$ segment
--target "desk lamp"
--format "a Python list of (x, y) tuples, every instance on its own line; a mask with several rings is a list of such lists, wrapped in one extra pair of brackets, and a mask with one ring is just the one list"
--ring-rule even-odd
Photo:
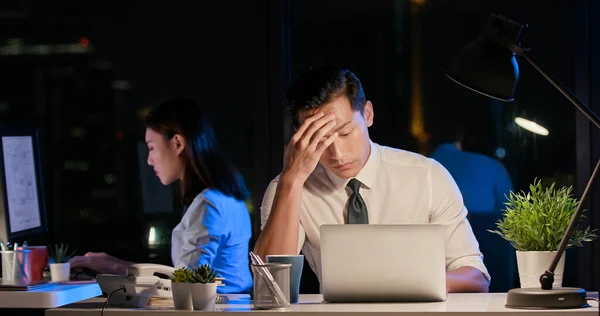
[[(521, 56), (527, 61), (553, 85), (598, 128), (600, 128), (600, 119), (593, 111), (584, 104), (566, 87), (543, 67), (521, 43), (521, 37), (528, 26), (514, 21), (502, 16), (491, 13), (482, 33), (475, 41), (468, 44), (458, 53), (446, 74), (453, 81), (469, 89), (489, 97), (503, 101), (510, 102), (514, 100), (513, 96), (519, 76), (519, 68), (515, 55)], [(506, 307), (513, 308), (543, 309), (580, 308), (588, 306), (585, 298), (586, 290), (579, 288), (551, 288), (554, 280), (554, 271), (576, 227), (581, 215), (583, 202), (589, 194), (590, 188), (597, 175), (600, 164), (599, 160), (586, 186), (580, 202), (560, 243), (556, 253), (549, 267), (540, 277), (540, 288), (520, 288), (508, 290)]]

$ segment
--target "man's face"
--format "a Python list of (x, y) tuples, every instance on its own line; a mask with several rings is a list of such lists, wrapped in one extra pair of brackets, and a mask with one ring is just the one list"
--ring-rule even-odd
[(337, 139), (324, 151), (320, 159), (321, 165), (328, 169), (338, 176), (345, 179), (355, 177), (365, 164), (370, 154), (370, 141), (368, 132), (368, 128), (373, 124), (373, 108), (371, 102), (367, 101), (365, 105), (363, 114), (358, 111), (354, 111), (348, 98), (344, 94), (333, 101), (315, 109), (305, 110), (298, 112), (298, 119), (301, 124), (307, 118), (321, 111), (326, 115), (332, 113), (335, 115), (336, 126), (325, 136), (328, 136), (337, 131), (339, 135)]

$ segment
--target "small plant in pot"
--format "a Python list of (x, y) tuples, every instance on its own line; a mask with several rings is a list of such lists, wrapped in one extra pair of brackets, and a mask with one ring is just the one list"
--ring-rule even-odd
[(185, 268), (176, 269), (173, 273), (171, 280), (171, 285), (174, 307), (177, 310), (193, 310), (192, 293), (192, 270), (187, 267), (183, 267)]
[(194, 268), (192, 272), (193, 285), (192, 288), (192, 297), (194, 310), (214, 310), (217, 294), (217, 280), (218, 274), (209, 264), (203, 264)]
[[(549, 266), (555, 254), (571, 220), (579, 204), (578, 200), (572, 196), (572, 187), (562, 187), (556, 190), (554, 182), (548, 186), (543, 186), (541, 180), (535, 180), (529, 187), (529, 192), (510, 193), (509, 200), (505, 203), (506, 207), (501, 219), (497, 223), (497, 229), (487, 231), (497, 234), (509, 242), (515, 248), (521, 288), (540, 288), (539, 278)], [(598, 237), (590, 227), (583, 228), (578, 225), (575, 229), (567, 245), (567, 249), (575, 246), (582, 247), (584, 242), (589, 242)], [(553, 287), (562, 287), (562, 281), (565, 257), (563, 253), (555, 271)]]
[(56, 244), (53, 246), (47, 246), (49, 256), (51, 260), (49, 264), (50, 269), (51, 279), (54, 282), (62, 282), (69, 281), (70, 271), (70, 266), (69, 259), (74, 255), (75, 251), (69, 249), (69, 245), (61, 243), (60, 245)]
[(207, 264), (191, 269), (186, 267), (175, 270), (171, 279), (171, 283), (174, 306), (176, 310), (214, 310), (217, 293), (217, 279), (218, 273)]

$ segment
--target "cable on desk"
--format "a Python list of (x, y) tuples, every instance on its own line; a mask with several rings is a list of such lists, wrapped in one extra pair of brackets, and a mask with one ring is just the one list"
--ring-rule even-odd
[(101, 310), (101, 316), (103, 316), (104, 311), (112, 295), (117, 292), (123, 290), (121, 291), (125, 291), (125, 288), (123, 287), (118, 289), (117, 289), (108, 294), (107, 300), (104, 303)]
[(589, 300), (593, 300), (597, 302), (598, 302), (599, 314), (599, 316), (600, 316), (600, 300), (597, 298), (591, 297), (587, 297), (584, 299)]

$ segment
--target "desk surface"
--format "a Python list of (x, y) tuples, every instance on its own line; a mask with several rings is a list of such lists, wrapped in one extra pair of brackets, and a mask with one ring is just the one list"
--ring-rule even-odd
[[(286, 313), (315, 316), (319, 315), (332, 316), (352, 313), (354, 316), (378, 314), (411, 316), (416, 315), (428, 315), (442, 313), (446, 315), (467, 315), (471, 316), (482, 315), (507, 316), (507, 312), (511, 315), (526, 315), (530, 316), (541, 315), (598, 315), (598, 304), (594, 301), (589, 304), (593, 307), (570, 310), (555, 310), (541, 311), (509, 309), (504, 307), (506, 300), (506, 293), (492, 293), (488, 294), (450, 294), (445, 302), (431, 303), (379, 303), (367, 304), (363, 303), (341, 304), (322, 303), (322, 295), (301, 295), (299, 304), (292, 304)], [(173, 310), (172, 301), (168, 300), (153, 300), (150, 305), (142, 309), (131, 309), (112, 307), (106, 307), (104, 315), (119, 316), (130, 316), (148, 314), (155, 316), (162, 315), (173, 315), (177, 312), (184, 312)], [(222, 315), (226, 313), (233, 313), (237, 316), (251, 312), (253, 316), (268, 315), (278, 311), (270, 311), (252, 310), (251, 302), (248, 295), (229, 295), (230, 300), (228, 304), (218, 304), (215, 312), (202, 312), (202, 315)], [(95, 298), (78, 303), (54, 309), (46, 310), (46, 316), (73, 316), (88, 312), (98, 314), (105, 300), (104, 298)]]
[(103, 294), (102, 293), (97, 283), (87, 283), (85, 284), (54, 284), (34, 290), (26, 291), (0, 291), (0, 308), (53, 308), (89, 299)]

